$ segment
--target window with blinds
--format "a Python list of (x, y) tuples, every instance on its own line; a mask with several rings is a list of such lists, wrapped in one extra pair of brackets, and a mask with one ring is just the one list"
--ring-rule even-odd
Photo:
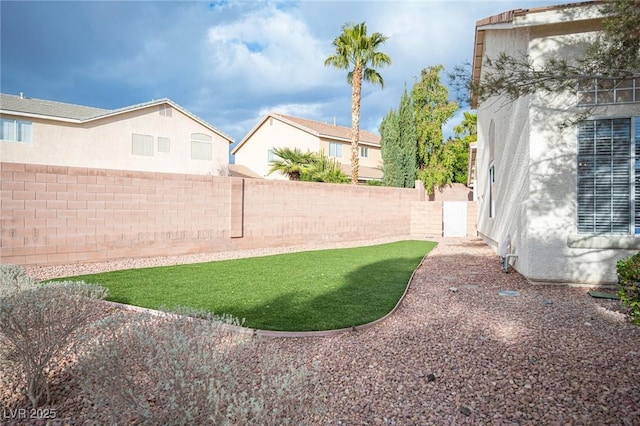
[(640, 150), (640, 117), (587, 120), (578, 125), (578, 147), (577, 228), (579, 233), (626, 235), (640, 233)]
[(132, 155), (153, 156), (154, 154), (154, 137), (150, 135), (132, 134)]
[(193, 133), (191, 136), (191, 159), (198, 160), (212, 160), (212, 142), (213, 138), (208, 135), (200, 133)]

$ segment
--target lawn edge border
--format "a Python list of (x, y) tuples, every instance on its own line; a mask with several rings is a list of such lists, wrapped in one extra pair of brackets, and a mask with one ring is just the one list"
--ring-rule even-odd
[[(249, 334), (259, 337), (282, 338), (298, 338), (321, 337), (333, 336), (350, 332), (356, 332), (366, 330), (376, 326), (386, 320), (394, 314), (401, 305), (410, 289), (415, 275), (431, 252), (437, 247), (438, 241), (424, 240), (435, 243), (435, 246), (425, 254), (418, 265), (411, 274), (403, 293), (394, 307), (386, 314), (382, 317), (371, 322), (351, 327), (330, 330), (310, 331), (288, 331), (266, 330), (250, 328), (228, 324), (224, 325), (233, 331), (245, 334)], [(170, 312), (165, 312), (153, 309), (124, 304), (118, 302), (104, 301), (127, 310), (145, 313), (149, 313), (153, 315), (175, 315)]]

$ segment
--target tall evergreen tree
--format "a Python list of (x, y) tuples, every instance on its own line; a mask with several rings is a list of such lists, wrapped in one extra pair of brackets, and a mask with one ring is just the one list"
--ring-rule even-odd
[(402, 186), (400, 177), (401, 173), (397, 159), (398, 157), (397, 153), (399, 148), (400, 140), (399, 118), (397, 112), (391, 109), (383, 119), (379, 128), (381, 136), (381, 152), (383, 163), (383, 184), (386, 186), (393, 186), (398, 187)]
[(413, 105), (410, 97), (405, 89), (400, 102), (398, 117), (400, 134), (397, 159), (401, 173), (402, 187), (414, 187), (416, 176), (417, 133)]

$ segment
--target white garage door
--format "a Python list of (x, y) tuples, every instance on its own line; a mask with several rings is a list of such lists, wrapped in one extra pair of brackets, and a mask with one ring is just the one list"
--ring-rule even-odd
[(467, 201), (443, 201), (443, 235), (446, 237), (466, 237), (467, 225)]

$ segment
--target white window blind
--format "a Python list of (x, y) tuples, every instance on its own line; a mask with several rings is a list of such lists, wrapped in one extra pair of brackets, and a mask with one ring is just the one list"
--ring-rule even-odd
[[(640, 188), (636, 189), (640, 175), (636, 158), (640, 155), (639, 119), (623, 118), (607, 119), (586, 120), (578, 125), (578, 151), (577, 228), (579, 233), (612, 234), (626, 234), (638, 232), (638, 220), (639, 200), (637, 196)], [(632, 129), (632, 121), (636, 121), (636, 128)]]
[(158, 145), (157, 149), (159, 153), (160, 152), (166, 153), (170, 152), (170, 139), (165, 137), (158, 137), (157, 140)]
[(329, 156), (332, 157), (342, 157), (342, 144), (333, 142), (330, 142), (329, 147)]
[(132, 155), (153, 156), (154, 154), (154, 140), (153, 136), (149, 135), (136, 134), (132, 134)]
[(32, 142), (32, 122), (2, 118), (0, 121), (0, 140), (23, 142)]
[(205, 160), (209, 161), (212, 160), (212, 137), (208, 135), (200, 133), (195, 133), (191, 135), (191, 158), (195, 160)]

